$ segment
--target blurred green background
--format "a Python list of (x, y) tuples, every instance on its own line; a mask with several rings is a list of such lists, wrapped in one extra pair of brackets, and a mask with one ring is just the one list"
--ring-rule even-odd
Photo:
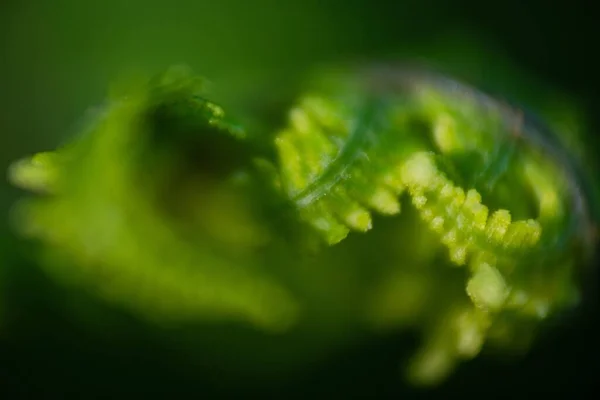
[[(389, 60), (405, 54), (427, 58), (433, 55), (449, 60), (456, 70), (479, 81), (502, 82), (508, 73), (495, 58), (526, 72), (527, 81), (555, 88), (573, 98), (588, 115), (589, 132), (597, 132), (600, 85), (594, 39), (600, 34), (591, 13), (576, 1), (554, 3), (510, 0), (500, 2), (412, 0), (401, 1), (333, 0), (328, 1), (224, 0), (143, 1), (5, 0), (0, 9), (0, 169), (5, 171), (11, 161), (34, 152), (52, 149), (74, 134), (87, 109), (103, 102), (110, 83), (132, 72), (154, 73), (172, 64), (185, 63), (214, 83), (215, 96), (235, 104), (236, 92), (248, 96), (266, 83), (276, 92), (294, 84), (311, 68), (331, 62)], [(264, 397), (362, 397), (431, 396), (435, 398), (474, 393), (502, 393), (516, 397), (560, 391), (579, 399), (594, 388), (594, 380), (599, 367), (597, 299), (594, 291), (579, 311), (562, 319), (519, 364), (481, 358), (464, 365), (445, 385), (422, 394), (401, 385), (398, 362), (409, 353), (414, 338), (395, 337), (379, 338), (341, 353), (284, 383), (250, 381), (246, 376), (230, 376), (190, 356), (166, 339), (170, 333), (152, 328), (79, 292), (62, 290), (27, 257), (30, 247), (12, 235), (7, 220), (9, 207), (21, 193), (2, 180), (0, 185), (0, 268), (0, 398), (43, 398), (53, 394), (63, 398), (118, 398), (135, 395), (170, 397), (184, 394), (196, 397), (260, 394)], [(530, 86), (516, 86), (523, 98), (532, 97)]]

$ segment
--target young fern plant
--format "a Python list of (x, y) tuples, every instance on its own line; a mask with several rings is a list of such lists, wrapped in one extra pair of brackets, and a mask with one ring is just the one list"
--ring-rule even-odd
[[(86, 282), (107, 299), (125, 305), (152, 319), (186, 321), (209, 318), (247, 321), (264, 330), (288, 331), (303, 326), (331, 339), (332, 333), (362, 326), (378, 329), (422, 329), (425, 341), (407, 369), (413, 383), (434, 384), (443, 379), (460, 360), (476, 356), (486, 342), (505, 348), (526, 344), (543, 320), (578, 303), (582, 294), (578, 278), (592, 253), (594, 224), (583, 177), (558, 139), (517, 108), (452, 80), (418, 70), (392, 67), (336, 71), (311, 84), (288, 113), (288, 124), (272, 135), (252, 135), (228, 119), (222, 108), (207, 100), (199, 81), (176, 69), (115, 96), (81, 137), (56, 152), (40, 154), (14, 165), (10, 174), (14, 183), (46, 195), (20, 203), (17, 222), (22, 232), (44, 240), (48, 266), (60, 277)], [(306, 245), (314, 238), (324, 243), (316, 250)]]
[(447, 267), (465, 267), (463, 287), (470, 302), (464, 302), (449, 314), (442, 312), (434, 317), (443, 328), (425, 346), (410, 368), (411, 377), (418, 383), (431, 383), (443, 378), (457, 359), (473, 357), (479, 352), (489, 334), (493, 337), (506, 328), (506, 315), (511, 314), (515, 324), (542, 320), (554, 313), (577, 304), (580, 298), (579, 266), (588, 260), (594, 235), (584, 187), (570, 160), (544, 128), (528, 119), (520, 109), (490, 97), (462, 84), (429, 73), (406, 69), (376, 69), (343, 76), (342, 81), (328, 85), (329, 89), (316, 89), (300, 99), (289, 115), (289, 125), (277, 135), (275, 142), (279, 152), (280, 184), (282, 190), (295, 204), (300, 218), (309, 224), (331, 245), (341, 242), (351, 231), (364, 232), (374, 229), (372, 213), (389, 216), (401, 213), (401, 198), (406, 196), (423, 223), (414, 228), (430, 230), (446, 252)]

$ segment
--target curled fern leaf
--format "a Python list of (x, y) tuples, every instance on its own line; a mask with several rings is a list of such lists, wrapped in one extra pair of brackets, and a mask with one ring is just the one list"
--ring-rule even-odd
[[(178, 69), (115, 94), (88, 130), (63, 148), (15, 163), (10, 172), (14, 183), (44, 195), (18, 203), (18, 225), (24, 234), (43, 240), (49, 270), (66, 280), (85, 282), (105, 298), (128, 307), (151, 319), (186, 321), (209, 318), (246, 321), (266, 330), (297, 329), (314, 335), (306, 342), (319, 348), (332, 347), (352, 335), (352, 328), (390, 329), (411, 328), (422, 331), (424, 340), (407, 369), (408, 376), (417, 384), (435, 384), (445, 378), (460, 360), (475, 357), (487, 344), (507, 348), (527, 347), (542, 321), (577, 304), (582, 294), (579, 278), (594, 245), (594, 223), (583, 176), (555, 136), (519, 108), (450, 79), (421, 71), (396, 68), (378, 68), (337, 73), (319, 80), (287, 110), (287, 123), (277, 132), (248, 132), (230, 119), (223, 109), (205, 98), (202, 81)], [(313, 251), (313, 238), (323, 243)]]
[[(370, 212), (375, 211), (383, 215), (399, 214), (403, 197), (408, 196), (423, 225), (414, 229), (429, 229), (446, 249), (446, 262), (458, 266), (469, 265), (462, 286), (472, 305), (464, 302), (449, 314), (439, 312), (437, 318), (443, 326), (433, 329), (431, 341), (411, 368), (412, 378), (420, 382), (431, 382), (444, 376), (457, 358), (477, 355), (489, 330), (491, 335), (505, 312), (517, 313), (524, 318), (543, 319), (550, 314), (576, 303), (579, 297), (576, 271), (568, 273), (571, 263), (566, 260), (575, 249), (588, 248), (591, 230), (590, 211), (582, 201), (586, 197), (577, 173), (564, 163), (567, 157), (540, 126), (526, 119), (522, 110), (491, 98), (471, 88), (435, 75), (414, 71), (362, 71), (354, 76), (344, 75), (347, 84), (329, 85), (320, 96), (309, 95), (301, 99), (289, 114), (289, 126), (282, 130), (276, 139), (281, 180), (288, 196), (296, 204), (298, 215), (330, 244), (340, 243), (351, 231), (363, 232), (376, 228)], [(544, 282), (555, 280), (555, 291), (542, 294), (530, 284), (545, 275)], [(454, 341), (434, 333), (454, 331), (458, 336)], [(450, 329), (445, 321), (458, 319)]]

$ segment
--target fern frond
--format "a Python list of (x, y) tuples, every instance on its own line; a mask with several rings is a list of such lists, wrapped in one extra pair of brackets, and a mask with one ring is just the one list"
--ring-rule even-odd
[[(25, 234), (42, 239), (53, 262), (46, 263), (58, 277), (86, 282), (103, 296), (159, 321), (204, 318), (244, 320), (268, 330), (283, 330), (298, 319), (301, 306), (308, 321), (305, 326), (332, 341), (359, 321), (381, 329), (397, 326), (421, 329), (425, 340), (407, 369), (414, 383), (435, 384), (444, 378), (460, 360), (475, 357), (488, 342), (507, 347), (527, 345), (541, 321), (577, 303), (581, 295), (578, 274), (591, 250), (593, 223), (583, 181), (565, 151), (519, 109), (449, 79), (416, 71), (378, 69), (339, 74), (306, 92), (288, 112), (287, 125), (271, 136), (264, 132), (254, 136), (229, 119), (224, 110), (204, 97), (203, 82), (181, 68), (134, 87), (120, 88), (88, 131), (68, 146), (15, 164), (10, 173), (15, 184), (47, 195), (20, 203), (20, 227)], [(326, 244), (311, 253), (305, 244), (315, 238)]]
[[(49, 197), (30, 199), (20, 204), (20, 229), (30, 236), (42, 239), (49, 245), (48, 257), (66, 259), (67, 263), (49, 263), (56, 273), (69, 281), (83, 281), (110, 301), (126, 304), (148, 318), (162, 322), (192, 320), (201, 316), (216, 319), (246, 320), (267, 329), (280, 330), (290, 325), (296, 316), (297, 306), (291, 294), (266, 274), (250, 250), (266, 239), (265, 229), (252, 210), (252, 205), (235, 194), (246, 189), (230, 179), (216, 184), (210, 176), (214, 169), (194, 171), (194, 163), (206, 162), (194, 156), (188, 164), (185, 159), (186, 148), (195, 147), (202, 155), (204, 143), (214, 143), (221, 138), (231, 138), (233, 144), (242, 139), (242, 132), (228, 121), (221, 108), (203, 98), (197, 90), (196, 80), (178, 72), (174, 77), (170, 73), (112, 99), (100, 119), (93, 122), (87, 135), (56, 152), (40, 154), (14, 165), (11, 178), (17, 185), (51, 192)], [(173, 215), (185, 211), (185, 221)], [(220, 245), (230, 246), (225, 253)]]
[[(524, 318), (544, 319), (552, 312), (568, 306), (577, 298), (573, 276), (563, 275), (568, 268), (555, 260), (569, 252), (568, 248), (588, 234), (564, 228), (577, 219), (581, 228), (587, 224), (585, 213), (569, 217), (564, 211), (582, 199), (581, 188), (573, 185), (574, 175), (558, 163), (562, 156), (550, 149), (534, 126), (525, 121), (522, 112), (458, 83), (430, 75), (406, 74), (384, 78), (357, 76), (349, 91), (323, 89), (323, 95), (303, 97), (289, 115), (289, 126), (276, 137), (281, 178), (288, 196), (298, 209), (300, 218), (313, 227), (330, 245), (342, 241), (350, 231), (365, 232), (373, 227), (371, 211), (390, 216), (400, 212), (402, 198), (407, 196), (424, 224), (446, 249), (448, 264), (469, 266), (462, 284), (469, 302), (462, 301), (450, 311), (433, 311), (441, 324), (428, 333), (429, 338), (410, 370), (415, 382), (430, 383), (444, 376), (458, 359), (476, 355), (482, 347), (488, 332), (505, 311), (511, 310)], [(542, 295), (526, 283), (537, 280), (540, 273), (545, 275), (546, 288), (560, 276), (562, 292)]]

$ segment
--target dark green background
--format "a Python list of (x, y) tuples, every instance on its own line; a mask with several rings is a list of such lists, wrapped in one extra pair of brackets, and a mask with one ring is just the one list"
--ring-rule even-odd
[[(600, 35), (595, 15), (576, 1), (419, 1), (316, 0), (146, 1), (5, 0), (0, 9), (0, 170), (5, 170), (11, 160), (30, 153), (53, 148), (71, 135), (88, 107), (102, 102), (109, 83), (131, 71), (154, 72), (174, 63), (185, 63), (212, 80), (219, 95), (231, 98), (232, 93), (252, 91), (255, 82), (269, 81), (282, 87), (314, 65), (347, 60), (375, 60), (435, 47), (483, 79), (497, 76), (497, 64), (458, 45), (446, 46), (448, 40), (458, 43), (467, 38), (525, 71), (537, 81), (555, 87), (576, 99), (590, 116), (588, 131), (597, 133), (600, 85), (597, 39)], [(47, 278), (27, 257), (31, 248), (11, 235), (5, 216), (0, 219), (0, 398), (45, 398), (53, 394), (60, 398), (205, 397), (259, 394), (263, 397), (318, 397), (367, 398), (429, 396), (440, 398), (478, 393), (487, 396), (530, 397), (534, 394), (559, 392), (574, 399), (591, 397), (600, 366), (597, 291), (590, 292), (581, 310), (562, 318), (519, 363), (483, 358), (464, 364), (447, 383), (432, 391), (422, 393), (402, 386), (398, 373), (399, 360), (409, 354), (414, 338), (395, 336), (377, 339), (346, 351), (283, 384), (253, 381), (243, 376), (233, 377), (189, 357), (164, 337), (171, 333), (153, 329), (74, 291), (64, 291)], [(0, 213), (5, 215), (19, 192), (0, 181)]]

